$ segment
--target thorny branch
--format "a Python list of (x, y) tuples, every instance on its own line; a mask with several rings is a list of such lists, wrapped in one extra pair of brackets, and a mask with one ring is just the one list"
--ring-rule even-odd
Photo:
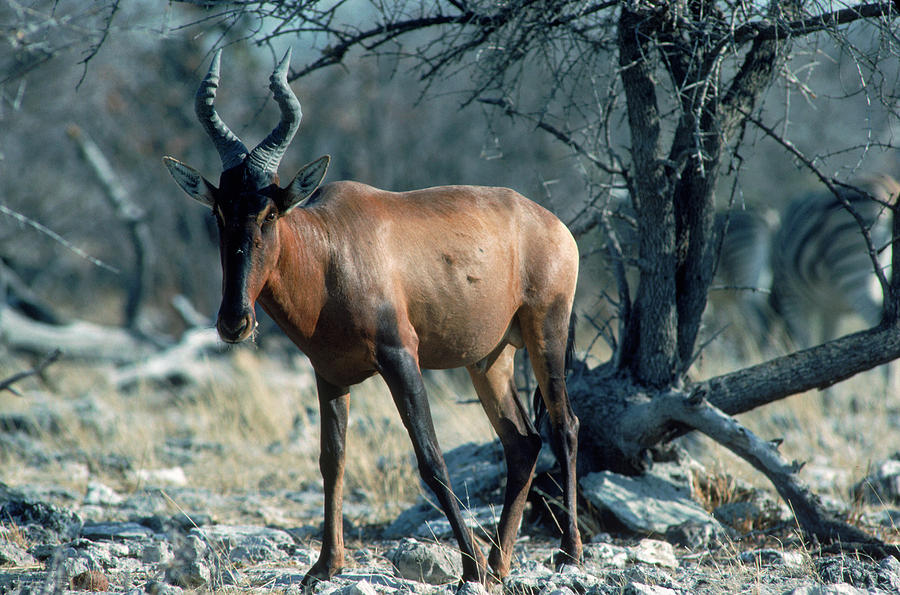
[(22, 395), (12, 386), (17, 382), (34, 375), (41, 375), (45, 369), (58, 360), (62, 353), (60, 349), (56, 349), (47, 356), (32, 369), (20, 372), (13, 375), (0, 382), (0, 392), (7, 390), (18, 396)]
[(878, 260), (878, 247), (875, 246), (871, 236), (869, 225), (856, 209), (852, 206), (846, 196), (840, 191), (839, 187), (846, 187), (846, 184), (826, 175), (801, 151), (790, 141), (783, 137), (752, 114), (744, 113), (745, 118), (793, 155), (811, 172), (821, 181), (851, 215), (856, 222), (865, 241), (868, 254), (872, 263), (872, 267), (881, 287), (886, 303), (893, 302), (893, 293), (892, 288)]

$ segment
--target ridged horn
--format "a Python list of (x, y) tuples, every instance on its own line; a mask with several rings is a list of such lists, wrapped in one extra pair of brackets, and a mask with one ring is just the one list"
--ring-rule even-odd
[(287, 79), (291, 56), (291, 50), (289, 47), (283, 58), (270, 77), (270, 88), (281, 111), (281, 120), (271, 133), (253, 149), (248, 158), (250, 167), (269, 174), (275, 173), (286, 150), (299, 127), (302, 116), (301, 106), (299, 101), (289, 86)]
[(220, 76), (220, 59), (222, 50), (218, 49), (214, 56), (208, 72), (198, 88), (195, 100), (195, 112), (200, 122), (213, 142), (222, 160), (223, 170), (227, 170), (242, 163), (249, 152), (247, 148), (219, 117), (214, 107), (215, 98)]

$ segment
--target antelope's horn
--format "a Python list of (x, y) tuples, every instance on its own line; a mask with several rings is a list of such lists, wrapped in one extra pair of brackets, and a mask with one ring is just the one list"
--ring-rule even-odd
[(208, 72), (197, 91), (195, 102), (195, 112), (200, 122), (212, 140), (222, 160), (223, 170), (227, 170), (242, 163), (249, 152), (242, 142), (219, 117), (214, 107), (215, 98), (220, 76), (220, 65), (221, 49), (218, 49), (214, 56)]
[(301, 106), (299, 101), (288, 84), (287, 77), (290, 66), (291, 52), (290, 47), (281, 61), (275, 69), (270, 78), (270, 87), (281, 111), (281, 120), (271, 133), (253, 149), (248, 158), (250, 166), (269, 174), (275, 173), (284, 154), (299, 127), (302, 116)]

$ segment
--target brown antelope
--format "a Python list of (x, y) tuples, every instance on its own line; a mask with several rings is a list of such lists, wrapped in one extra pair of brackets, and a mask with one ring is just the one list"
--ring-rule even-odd
[(562, 222), (546, 210), (510, 189), (467, 186), (438, 187), (408, 192), (389, 192), (354, 182), (335, 182), (319, 187), (330, 159), (327, 155), (303, 167), (287, 187), (279, 187), (276, 170), (301, 121), (301, 105), (287, 83), (289, 50), (270, 78), (270, 87), (281, 110), (281, 123), (251, 152), (218, 117), (213, 105), (219, 80), (220, 51), (216, 54), (196, 96), (196, 113), (222, 158), (223, 170), (217, 187), (192, 168), (168, 156), (163, 161), (186, 194), (212, 208), (219, 226), (224, 293), (216, 324), (221, 339), (232, 344), (250, 338), (256, 326), (254, 307), (256, 301), (310, 359), (315, 371), (321, 415), (321, 469), (325, 494), (323, 543), (319, 558), (304, 578), (306, 584), (335, 575), (343, 567), (342, 490), (350, 387), (377, 373), (385, 379), (413, 444), (422, 478), (436, 496), (450, 522), (462, 554), (464, 581), (488, 580), (485, 560), (462, 519), (435, 433), (420, 369), (466, 367), (485, 411), (502, 442), (507, 463), (507, 483), (503, 510), (488, 562), (495, 578), (506, 576), (541, 442), (516, 393), (512, 378), (514, 350), (526, 346), (552, 426), (552, 447), (563, 468), (565, 508), (560, 559), (576, 563), (583, 553), (576, 517), (576, 455), (578, 420), (570, 408), (565, 381), (565, 361), (579, 258), (575, 240)]

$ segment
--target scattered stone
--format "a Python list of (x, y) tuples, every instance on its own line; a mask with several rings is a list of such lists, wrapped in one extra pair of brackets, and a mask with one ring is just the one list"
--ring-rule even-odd
[(169, 546), (166, 542), (161, 541), (151, 543), (144, 547), (142, 551), (141, 560), (147, 564), (152, 564), (167, 565), (175, 558)]
[[(389, 543), (370, 537), (373, 532), (366, 524), (365, 499), (357, 501), (361, 512), (347, 515), (366, 531), (360, 541), (350, 540), (345, 571), (310, 590), (300, 584), (307, 570), (318, 557), (318, 521), (297, 511), (300, 500), (307, 501), (307, 491), (254, 492), (243, 495), (220, 494), (204, 488), (170, 487), (165, 493), (191, 515), (172, 514), (170, 504), (157, 489), (141, 489), (119, 498), (99, 483), (91, 483), (84, 494), (50, 485), (33, 485), (12, 489), (0, 484), (0, 506), (16, 515), (14, 521), (0, 523), (0, 593), (45, 593), (102, 588), (98, 577), (107, 579), (106, 590), (134, 594), (180, 595), (184, 592), (283, 592), (291, 595), (311, 592), (317, 595), (454, 595), (486, 595), (487, 591), (475, 582), (456, 589), (461, 572), (459, 555), (453, 546), (435, 544), (431, 528), (441, 526), (436, 520), (423, 521), (427, 538)], [(573, 595), (729, 593), (746, 586), (755, 592), (834, 595), (900, 593), (900, 562), (890, 557), (877, 562), (855, 556), (817, 558), (800, 551), (761, 549), (740, 553), (743, 541), (730, 542), (712, 558), (703, 551), (728, 538), (727, 529), (717, 524), (688, 522), (668, 528), (666, 538), (693, 551), (678, 559), (670, 544), (652, 539), (640, 543), (626, 535), (598, 533), (584, 547), (585, 567), (564, 566), (555, 571), (546, 560), (557, 544), (526, 525), (515, 548), (512, 573), (491, 592), (527, 595)], [(217, 515), (228, 505), (236, 518), (248, 518), (264, 507), (282, 510), (286, 530), (254, 525), (214, 525), (210, 511)], [(426, 563), (428, 577), (418, 561), (413, 572), (398, 572), (393, 554), (402, 547), (438, 550)], [(476, 513), (494, 521), (499, 514), (499, 502), (469, 509), (470, 522), (475, 526)], [(685, 495), (686, 480), (675, 475), (659, 478)], [(432, 509), (432, 517), (446, 523), (441, 512)], [(446, 561), (452, 569), (431, 573)], [(309, 489), (321, 499), (321, 485)], [(469, 502), (478, 502), (478, 494), (468, 494)], [(491, 480), (483, 484), (490, 493)], [(320, 515), (320, 501), (313, 508)]]
[[(446, 452), (444, 456), (454, 491), (461, 502), (462, 513), (467, 526), (483, 537), (491, 539), (499, 519), (506, 473), (502, 447), (498, 440), (486, 443), (467, 443)], [(389, 539), (398, 539), (411, 536), (423, 539), (453, 539), (453, 534), (448, 521), (440, 510), (420, 496), (415, 505), (402, 512), (395, 521), (384, 530), (384, 536)], [(423, 485), (423, 491), (430, 494), (430, 490)]]
[(665, 479), (655, 475), (646, 475), (631, 477), (605, 471), (589, 474), (581, 479), (579, 484), (587, 500), (594, 506), (610, 512), (631, 531), (642, 534), (665, 534), (669, 528), (689, 522), (704, 524), (717, 522), (691, 498), (689, 492)]
[(30, 566), (38, 563), (35, 557), (18, 545), (10, 542), (2, 542), (0, 545), (0, 566)]
[(782, 595), (875, 595), (870, 591), (857, 588), (845, 583), (839, 583), (828, 585), (808, 585), (796, 588), (786, 592)]
[(183, 593), (183, 589), (174, 585), (167, 584), (163, 582), (155, 580), (150, 580), (143, 587), (143, 593), (150, 595), (180, 595)]
[[(433, 504), (422, 501), (401, 513), (396, 520), (383, 531), (383, 536), (388, 539), (399, 539), (410, 536), (421, 539), (433, 539), (450, 540), (455, 537), (449, 522), (440, 510), (436, 509)], [(471, 508), (466, 508), (461, 511), (465, 525), (479, 536), (488, 540), (493, 538), (499, 518), (500, 511), (497, 506), (486, 505), (481, 507)]]
[(227, 551), (247, 543), (254, 545), (264, 543), (274, 549), (291, 550), (294, 546), (294, 540), (288, 532), (271, 528), (246, 525), (205, 525), (192, 529), (191, 533), (208, 541), (215, 549)]
[(114, 506), (122, 503), (124, 498), (108, 486), (99, 482), (93, 481), (89, 482), (83, 503), (87, 505), (104, 506)]
[(900, 593), (900, 562), (894, 557), (887, 557), (879, 561), (877, 573), (879, 577), (879, 582), (880, 588), (884, 589), (890, 592), (895, 592)]
[(785, 522), (792, 518), (792, 514), (785, 504), (764, 490), (754, 489), (749, 493), (749, 497), (745, 500), (723, 504), (715, 508), (713, 515), (722, 524), (740, 531), (746, 531), (753, 528), (766, 527)]
[(633, 582), (627, 585), (623, 591), (624, 595), (677, 595), (677, 591), (666, 587), (655, 585), (649, 585), (641, 583)]
[(558, 572), (554, 572), (547, 566), (532, 560), (527, 560), (513, 569), (503, 582), (503, 592), (508, 593), (524, 593), (536, 595), (543, 593), (547, 594), (559, 590), (566, 590), (578, 593), (586, 593), (598, 585), (602, 579), (597, 576), (573, 565), (565, 565)]
[(669, 527), (665, 533), (666, 541), (693, 551), (718, 548), (728, 541), (727, 532), (719, 522), (702, 522), (688, 521), (678, 525)]
[(425, 543), (407, 537), (387, 553), (387, 557), (397, 570), (401, 577), (435, 585), (441, 585), (459, 581), (462, 574), (462, 567), (460, 555), (458, 550), (436, 543)]
[(895, 504), (900, 503), (900, 453), (896, 453), (891, 459), (877, 463), (870, 473), (851, 488), (853, 494), (856, 499), (870, 504), (881, 505), (886, 503)]
[(165, 576), (167, 582), (186, 589), (196, 589), (212, 587), (217, 574), (214, 554), (206, 543), (195, 535), (189, 535), (183, 544), (176, 551), (172, 562), (166, 571)]
[(377, 595), (378, 593), (376, 588), (366, 580), (363, 580), (339, 589), (335, 593), (339, 595)]
[(42, 542), (53, 541), (58, 543), (76, 537), (80, 532), (83, 522), (79, 515), (71, 511), (46, 502), (17, 498), (5, 502), (0, 509), (0, 517), (4, 522), (13, 524), (25, 533), (29, 540)]
[(801, 552), (787, 551), (771, 548), (763, 548), (740, 553), (739, 558), (742, 563), (757, 566), (767, 566), (778, 565), (783, 566), (789, 570), (798, 572), (804, 570), (806, 561), (804, 556)]
[(102, 522), (98, 523), (85, 523), (82, 528), (80, 533), (83, 538), (94, 540), (122, 540), (135, 539), (139, 540), (151, 537), (154, 533), (151, 529), (141, 524), (133, 522)]
[(635, 562), (655, 565), (667, 568), (678, 568), (678, 562), (675, 556), (673, 546), (667, 542), (650, 539), (642, 539), (638, 545), (628, 549), (629, 560)]
[(586, 572), (580, 567), (573, 565), (565, 565), (552, 575), (549, 582), (554, 588), (567, 589), (580, 593), (584, 593), (598, 584), (601, 580), (596, 576)]
[(103, 573), (95, 570), (80, 573), (74, 576), (70, 581), (70, 585), (73, 590), (88, 591), (107, 591), (109, 587), (109, 580)]
[(670, 573), (668, 569), (658, 566), (633, 562), (623, 570), (613, 570), (605, 577), (605, 584), (615, 588), (615, 593), (619, 593), (632, 584), (657, 586), (680, 591), (686, 591)]
[(228, 557), (231, 562), (240, 565), (246, 565), (260, 563), (270, 561), (280, 561), (288, 558), (288, 554), (279, 548), (266, 538), (258, 537), (249, 537), (243, 540), (228, 553)]
[(629, 553), (627, 548), (604, 543), (592, 543), (584, 545), (583, 552), (584, 558), (586, 562), (593, 562), (603, 566), (621, 569), (625, 568), (629, 558)]
[(460, 586), (454, 595), (488, 595), (488, 591), (482, 584), (477, 582), (467, 581)]
[(877, 563), (864, 561), (859, 558), (847, 556), (835, 556), (815, 560), (814, 565), (816, 574), (824, 584), (847, 584), (856, 588), (869, 590), (876, 589), (894, 593), (900, 592), (900, 563), (893, 558), (888, 558)]
[(536, 594), (549, 584), (551, 578), (554, 574), (548, 567), (534, 560), (526, 560), (525, 562), (513, 568), (509, 574), (503, 582), (504, 592), (511, 593)]

